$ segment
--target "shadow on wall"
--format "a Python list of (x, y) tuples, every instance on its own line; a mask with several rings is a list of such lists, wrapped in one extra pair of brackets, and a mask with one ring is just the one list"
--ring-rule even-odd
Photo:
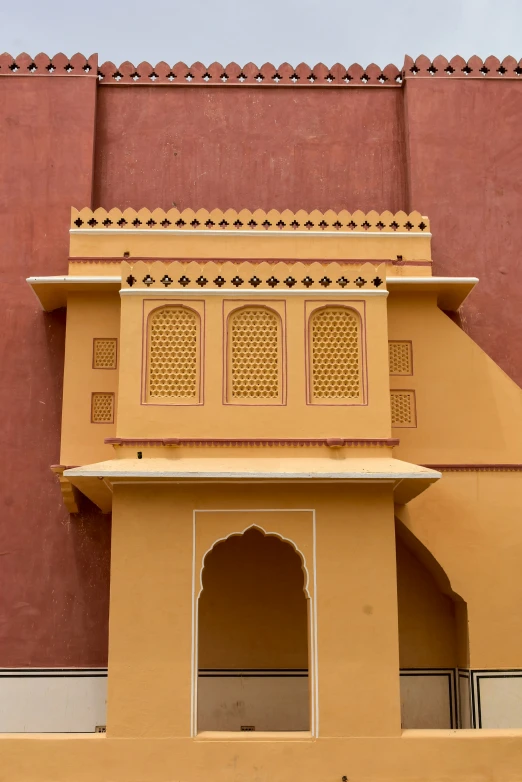
[(396, 519), (397, 586), (398, 594), (399, 652), (401, 674), (401, 707), (403, 728), (447, 728), (466, 727), (469, 720), (465, 698), (459, 699), (458, 688), (460, 680), (459, 669), (467, 669), (469, 664), (468, 620), (466, 603), (452, 588), (446, 573), (430, 552), (400, 520)]
[(206, 555), (202, 579), (203, 590), (199, 599), (198, 642), (198, 731), (236, 731), (245, 730), (278, 731), (305, 731), (310, 729), (309, 687), (308, 683), (309, 603), (304, 590), (305, 580), (301, 558), (292, 545), (274, 536), (266, 535), (256, 528), (250, 528), (246, 532), (219, 543)]

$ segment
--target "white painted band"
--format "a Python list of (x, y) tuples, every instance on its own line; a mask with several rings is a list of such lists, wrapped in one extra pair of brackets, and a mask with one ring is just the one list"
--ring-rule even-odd
[(261, 479), (296, 480), (317, 480), (382, 481), (400, 481), (404, 479), (437, 479), (442, 477), (441, 473), (434, 470), (423, 472), (377, 472), (373, 473), (368, 471), (338, 472), (275, 472), (203, 471), (199, 472), (177, 471), (160, 471), (113, 470), (105, 472), (94, 470), (85, 470), (80, 467), (64, 471), (63, 475), (70, 478), (83, 477), (126, 478), (155, 478), (176, 480), (183, 480), (192, 479), (196, 481), (203, 479), (227, 479), (256, 480)]
[(410, 285), (422, 285), (426, 284), (430, 285), (445, 284), (477, 284), (480, 280), (475, 277), (431, 277), (425, 276), (417, 277), (387, 276), (386, 283)]
[(62, 276), (52, 276), (30, 277), (25, 280), (29, 285), (52, 284), (60, 285), (61, 284), (104, 284), (116, 284), (121, 283), (121, 275), (115, 276), (83, 276), (66, 275)]
[[(30, 277), (26, 280), (30, 285), (49, 284), (84, 284), (88, 283), (103, 284), (113, 284), (121, 282), (121, 276), (88, 276), (64, 275), (62, 276), (48, 276)], [(407, 277), (403, 276), (387, 276), (386, 280), (388, 283), (410, 285), (421, 285), (427, 284), (431, 285), (442, 284), (464, 284), (462, 283), (474, 284), (478, 283), (479, 279), (475, 277), (446, 277), (424, 276)], [(138, 260), (121, 259), (132, 264), (138, 262)], [(198, 262), (202, 264), (213, 262), (209, 259)], [(295, 261), (289, 258), (288, 263), (299, 263), (298, 258)], [(162, 262), (167, 265), (173, 262), (166, 259)], [(331, 259), (330, 263), (336, 263), (337, 261)], [(381, 263), (388, 263), (384, 259)], [(291, 293), (290, 289), (284, 293)]]
[(225, 230), (221, 229), (185, 229), (123, 228), (70, 228), (70, 234), (94, 235), (114, 234), (129, 235), (142, 234), (155, 235), (213, 236), (211, 237), (224, 236), (237, 236), (290, 237), (298, 236), (303, 237), (357, 237), (392, 238), (432, 238), (431, 232), (414, 233), (408, 232), (404, 233), (391, 231), (377, 233), (365, 231), (353, 231), (349, 232), (331, 231), (256, 231)]

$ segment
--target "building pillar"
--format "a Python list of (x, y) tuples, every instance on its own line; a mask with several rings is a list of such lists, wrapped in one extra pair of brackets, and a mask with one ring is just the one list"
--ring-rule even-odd
[(401, 734), (397, 596), (393, 494), (390, 486), (369, 483), (352, 487), (340, 486), (322, 488), (317, 509), (317, 553), (319, 708), (319, 736), (389, 736)]
[(174, 493), (172, 486), (149, 485), (117, 485), (114, 490), (112, 536), (107, 734), (114, 737), (190, 737), (191, 713), (191, 632), (192, 610), (192, 509), (186, 495)]

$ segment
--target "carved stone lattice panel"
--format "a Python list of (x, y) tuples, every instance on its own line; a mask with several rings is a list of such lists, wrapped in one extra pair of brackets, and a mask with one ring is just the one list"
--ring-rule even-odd
[(93, 338), (93, 369), (116, 369), (117, 365), (117, 339), (113, 338)]
[(338, 399), (357, 400), (361, 394), (360, 363), (360, 319), (355, 311), (340, 307), (326, 307), (312, 314), (311, 321), (312, 398), (319, 400)]
[(412, 343), (408, 341), (389, 341), (389, 367), (390, 375), (413, 375), (413, 370)]
[(150, 400), (170, 398), (179, 399), (196, 399), (198, 391), (198, 362), (199, 316), (191, 310), (178, 305), (161, 307), (150, 316), (148, 356), (149, 365), (148, 394)]
[(417, 425), (415, 392), (412, 390), (391, 390), (391, 418), (392, 426), (397, 427), (415, 428)]
[(229, 328), (230, 350), (230, 392), (232, 399), (277, 399), (280, 393), (279, 384), (281, 359), (280, 342), (280, 325), (278, 316), (273, 312), (261, 307), (247, 307), (234, 312), (230, 318)]
[(110, 392), (93, 392), (91, 402), (91, 423), (114, 423), (114, 393)]

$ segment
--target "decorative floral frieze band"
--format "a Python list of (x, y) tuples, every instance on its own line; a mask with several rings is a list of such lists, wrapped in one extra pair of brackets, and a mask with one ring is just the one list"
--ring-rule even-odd
[(167, 211), (159, 209), (122, 210), (116, 209), (106, 210), (101, 208), (94, 210), (86, 208), (79, 210), (73, 208), (71, 212), (71, 229), (144, 229), (157, 230), (162, 229), (191, 231), (195, 230), (232, 231), (285, 232), (306, 231), (314, 232), (337, 231), (342, 233), (365, 232), (378, 234), (387, 233), (412, 233), (425, 234), (430, 232), (429, 219), (418, 212), (368, 212), (356, 211), (352, 213), (344, 210), (337, 212), (330, 210), (323, 212), (316, 210), (309, 212), (302, 210), (296, 212), (271, 210), (213, 210), (171, 209)]

